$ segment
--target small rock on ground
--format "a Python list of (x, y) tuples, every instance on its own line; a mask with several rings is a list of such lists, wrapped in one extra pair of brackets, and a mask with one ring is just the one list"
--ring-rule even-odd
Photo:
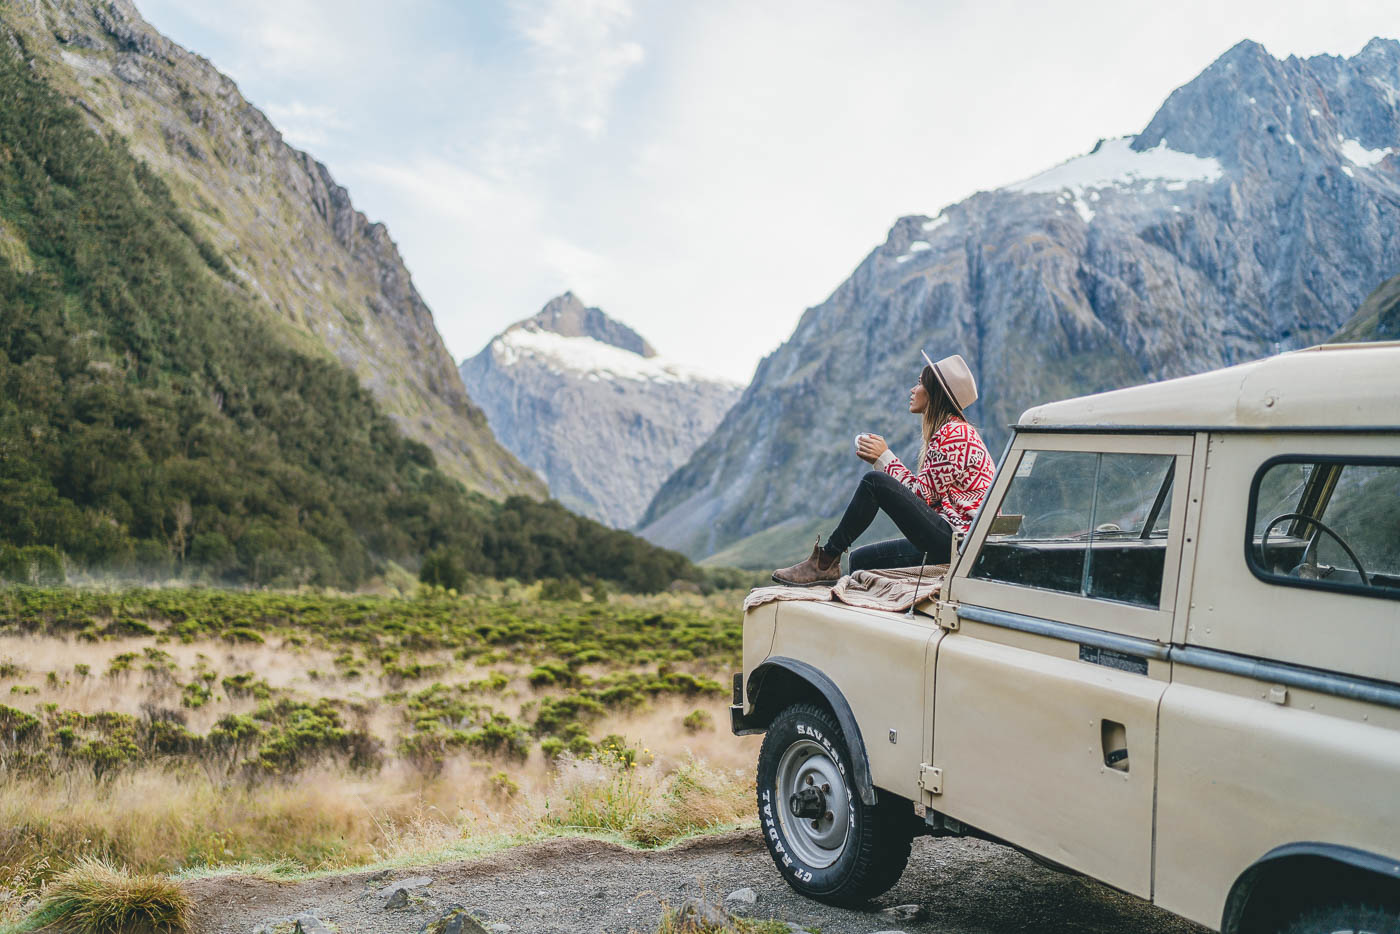
[(722, 908), (700, 899), (687, 899), (682, 904), (678, 914), (679, 920), (683, 923), (689, 923), (704, 927), (721, 927), (727, 925), (731, 919), (729, 913)]
[(725, 898), (726, 905), (731, 904), (740, 904), (748, 906), (756, 905), (757, 899), (757, 893), (751, 888), (745, 887), (729, 893)]
[(881, 915), (892, 920), (912, 922), (924, 920), (928, 914), (920, 904), (904, 904), (883, 909), (879, 911)]
[(490, 934), (474, 916), (463, 906), (454, 906), (449, 908), (437, 918), (428, 922), (420, 929), (419, 934)]
[(402, 889), (409, 894), (413, 894), (415, 890), (430, 886), (433, 881), (432, 877), (422, 876), (393, 881), (379, 891), (379, 897), (388, 898), (398, 890)]
[(306, 913), (296, 918), (293, 934), (337, 934), (338, 928), (321, 920), (313, 914)]
[(321, 920), (316, 913), (321, 909), (314, 909), (294, 915), (271, 919), (256, 925), (253, 929), (253, 934), (336, 934), (338, 928)]

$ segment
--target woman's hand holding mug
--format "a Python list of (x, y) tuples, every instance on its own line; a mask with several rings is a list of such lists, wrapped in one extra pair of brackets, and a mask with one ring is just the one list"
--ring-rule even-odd
[(883, 437), (875, 434), (864, 433), (856, 437), (856, 447), (858, 456), (863, 460), (873, 464), (889, 448)]

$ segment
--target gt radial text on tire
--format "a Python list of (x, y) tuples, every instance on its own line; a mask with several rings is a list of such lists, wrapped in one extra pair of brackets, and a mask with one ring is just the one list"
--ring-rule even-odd
[(762, 833), (774, 863), (790, 886), (803, 895), (832, 904), (856, 904), (882, 893), (894, 885), (907, 863), (913, 833), (909, 804), (886, 793), (875, 806), (864, 805), (854, 784), (849, 746), (832, 712), (809, 703), (787, 707), (770, 723), (759, 754), (757, 770), (757, 801)]

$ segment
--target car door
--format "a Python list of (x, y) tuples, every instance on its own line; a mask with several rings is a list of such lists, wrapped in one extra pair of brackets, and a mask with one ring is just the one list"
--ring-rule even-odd
[(925, 780), (925, 804), (957, 820), (1134, 894), (1150, 898), (1157, 708), (1170, 677), (1168, 654), (1191, 476), (1192, 435), (1083, 435), (1021, 432), (950, 577), (939, 622), (954, 629), (937, 648), (931, 757)]

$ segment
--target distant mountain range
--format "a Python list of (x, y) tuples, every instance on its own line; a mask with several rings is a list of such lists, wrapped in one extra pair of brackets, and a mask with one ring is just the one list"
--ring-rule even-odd
[(444, 471), (494, 499), (516, 492), (543, 497), (544, 485), (493, 438), (482, 413), (467, 396), (432, 319), (384, 225), (367, 221), (321, 163), (286, 144), (277, 129), (208, 61), (169, 41), (143, 20), (130, 0), (48, 0), (0, 4), (0, 30), (50, 85), (79, 106), (94, 129), (117, 136), (162, 179), (196, 231), (232, 270), (234, 282), (250, 309), (291, 326), (282, 331), (299, 349), (333, 358), (351, 370), (407, 436), (429, 445)]
[(860, 429), (881, 432), (906, 458), (916, 456), (917, 424), (903, 412), (904, 394), (919, 370), (921, 346), (932, 355), (963, 353), (979, 380), (983, 397), (969, 413), (997, 451), (1022, 410), (1034, 403), (1191, 373), (1329, 339), (1378, 283), (1400, 269), (1400, 42), (1375, 38), (1356, 56), (1276, 59), (1256, 42), (1241, 42), (1168, 98), (1141, 134), (1100, 141), (1089, 153), (1021, 182), (973, 196), (932, 216), (906, 216), (823, 304), (807, 310), (790, 339), (759, 365), (753, 382), (713, 435), (663, 485), (641, 519), (644, 536), (692, 555), (762, 565), (799, 558), (824, 516), (838, 515), (864, 465), (851, 455), (849, 438)]
[(538, 314), (512, 325), (459, 368), (470, 396), (482, 407), (496, 436), (547, 482), (552, 496), (571, 509), (621, 529), (633, 526), (660, 485), (706, 439), (741, 393), (739, 387), (664, 360), (640, 335), (595, 307), (587, 307), (570, 292), (551, 300)]

